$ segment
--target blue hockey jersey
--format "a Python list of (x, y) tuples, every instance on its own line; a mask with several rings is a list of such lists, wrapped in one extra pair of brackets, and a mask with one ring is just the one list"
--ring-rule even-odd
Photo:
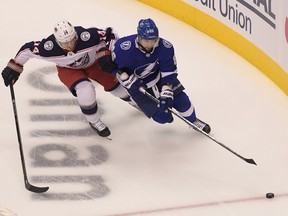
[(143, 83), (146, 84), (147, 88), (150, 88), (160, 81), (161, 85), (168, 83), (173, 84), (177, 79), (177, 69), (176, 58), (175, 58), (173, 45), (165, 39), (159, 38), (159, 39), (151, 53), (147, 53), (140, 48), (137, 42), (137, 35), (135, 34), (118, 39), (114, 45), (112, 49), (112, 57), (114, 62), (118, 65), (118, 69), (124, 71), (130, 75), (135, 74), (138, 78), (142, 79)]

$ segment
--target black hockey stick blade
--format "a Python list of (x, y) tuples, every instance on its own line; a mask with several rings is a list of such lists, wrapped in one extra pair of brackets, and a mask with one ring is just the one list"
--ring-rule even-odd
[[(186, 119), (177, 112), (175, 111), (171, 108), (167, 109), (173, 114), (183, 121), (195, 130), (201, 133), (212, 140), (216, 143), (218, 144), (230, 152), (246, 162), (250, 164), (252, 164), (257, 165), (253, 159), (248, 159), (240, 155), (213, 137), (207, 133), (201, 130), (192, 123)], [(149, 93), (142, 87), (140, 87), (139, 90), (141, 92), (147, 96), (156, 103), (159, 104), (159, 100)]]
[(252, 164), (257, 165), (253, 159), (248, 159), (242, 156), (225, 145), (209, 134), (201, 130), (192, 123), (173, 110), (171, 109), (169, 109), (174, 115), (178, 117), (185, 122), (195, 130), (201, 133), (212, 140), (216, 143), (218, 144), (230, 152), (235, 155), (239, 158), (250, 164)]
[(251, 164), (257, 165), (253, 159), (248, 159), (242, 156), (225, 145), (219, 141), (217, 140), (209, 134), (208, 134), (205, 132), (196, 127), (196, 126), (181, 116), (173, 110), (171, 110), (171, 112), (184, 121), (194, 129), (201, 133), (212, 140), (216, 143), (218, 144), (238, 157), (248, 163)]
[(43, 193), (47, 191), (48, 191), (49, 187), (37, 187), (33, 185), (32, 185), (27, 181), (25, 181), (25, 185), (26, 189), (32, 192), (37, 193)]
[(257, 165), (255, 161), (253, 159), (249, 159), (243, 158), (246, 162), (252, 164)]

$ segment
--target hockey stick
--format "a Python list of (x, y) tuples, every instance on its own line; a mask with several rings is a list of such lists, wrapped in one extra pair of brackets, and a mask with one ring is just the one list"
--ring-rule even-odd
[(22, 144), (20, 131), (18, 117), (17, 112), (15, 99), (15, 95), (14, 91), (13, 84), (10, 84), (10, 90), (12, 102), (14, 114), (15, 122), (17, 133), (18, 140), (20, 153), (21, 161), (22, 165), (22, 169), (24, 177), (24, 181), (26, 189), (32, 192), (38, 193), (42, 193), (46, 192), (49, 188), (50, 187), (37, 187), (30, 184), (28, 180), (27, 175), (26, 169), (24, 156)]
[[(240, 155), (226, 146), (224, 144), (217, 140), (213, 137), (205, 132), (201, 130), (192, 123), (186, 119), (177, 112), (172, 109), (173, 108), (168, 108), (169, 111), (176, 116), (182, 120), (186, 123), (191, 127), (201, 133), (205, 135), (205, 136), (209, 138), (221, 146), (232, 153), (246, 162), (252, 164), (257, 165), (253, 159), (248, 159)], [(160, 103), (158, 99), (157, 99), (143, 88), (144, 87), (140, 87), (139, 90), (141, 92), (147, 96), (158, 104)]]

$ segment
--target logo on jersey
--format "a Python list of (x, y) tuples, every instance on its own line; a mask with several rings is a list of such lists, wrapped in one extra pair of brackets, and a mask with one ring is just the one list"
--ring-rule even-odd
[(52, 41), (48, 41), (44, 43), (44, 49), (48, 51), (52, 50), (54, 45)]
[(163, 45), (167, 48), (171, 48), (172, 46), (172, 44), (168, 41), (163, 39)]
[(85, 53), (83, 56), (76, 60), (74, 60), (74, 62), (68, 65), (67, 66), (71, 68), (85, 67), (89, 62), (90, 61), (90, 57), (89, 57), (88, 53)]
[(121, 49), (125, 50), (129, 50), (131, 46), (131, 42), (129, 41), (125, 41), (120, 44)]
[(136, 75), (138, 77), (143, 79), (144, 78), (159, 71), (159, 63), (157, 59), (155, 62), (146, 64), (138, 67), (134, 70), (134, 72)]
[(89, 40), (91, 36), (89, 32), (85, 31), (86, 32), (82, 32), (80, 36), (81, 40), (84, 41), (88, 41)]

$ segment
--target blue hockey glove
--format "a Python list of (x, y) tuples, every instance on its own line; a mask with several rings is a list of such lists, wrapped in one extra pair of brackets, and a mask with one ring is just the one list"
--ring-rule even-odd
[(174, 98), (173, 95), (172, 86), (167, 84), (162, 86), (162, 90), (160, 94), (160, 98), (159, 102), (160, 102), (158, 106), (159, 106), (159, 110), (161, 110), (163, 112), (168, 112), (168, 108), (172, 108), (173, 106), (173, 102)]
[(140, 79), (139, 80), (135, 74), (133, 74), (129, 76), (126, 72), (122, 72), (120, 75), (118, 72), (117, 76), (120, 78), (120, 83), (127, 89), (134, 90), (132, 91), (139, 90), (140, 87), (144, 87), (146, 85), (143, 85)]
[(3, 69), (2, 73), (1, 73), (4, 80), (5, 86), (9, 86), (11, 84), (15, 84), (23, 70), (23, 66), (15, 62), (14, 59), (12, 59), (8, 62), (7, 66)]

